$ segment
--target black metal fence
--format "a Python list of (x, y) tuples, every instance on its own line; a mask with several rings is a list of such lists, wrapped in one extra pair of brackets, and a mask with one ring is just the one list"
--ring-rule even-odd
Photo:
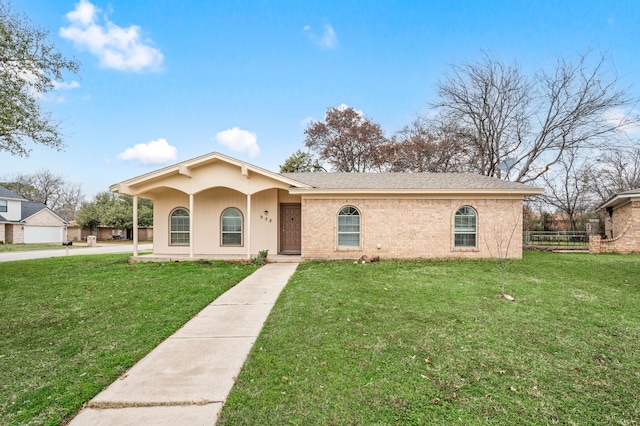
[(523, 236), (523, 243), (524, 247), (531, 246), (588, 246), (589, 242), (589, 236), (587, 232), (581, 231), (524, 231)]

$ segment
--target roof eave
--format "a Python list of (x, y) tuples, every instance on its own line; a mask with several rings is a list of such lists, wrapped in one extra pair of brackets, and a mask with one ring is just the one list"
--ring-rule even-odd
[(544, 189), (527, 187), (523, 189), (426, 189), (337, 189), (315, 188), (290, 188), (289, 191), (291, 195), (341, 195), (354, 194), (377, 195), (463, 195), (467, 194), (480, 195), (515, 195), (522, 196), (543, 194)]
[(190, 171), (194, 168), (209, 162), (222, 161), (236, 166), (240, 168), (242, 174), (248, 175), (249, 172), (263, 175), (291, 186), (309, 188), (309, 185), (253, 165), (237, 159), (215, 152), (188, 160), (142, 175), (111, 185), (109, 188), (111, 192), (115, 192), (135, 195), (134, 187), (148, 182), (153, 180), (157, 180), (173, 174), (181, 174), (186, 176), (190, 176)]
[(615, 207), (626, 202), (636, 201), (640, 201), (640, 193), (632, 193), (630, 194), (617, 194), (613, 196), (598, 207), (597, 206), (596, 211), (604, 210), (610, 207)]

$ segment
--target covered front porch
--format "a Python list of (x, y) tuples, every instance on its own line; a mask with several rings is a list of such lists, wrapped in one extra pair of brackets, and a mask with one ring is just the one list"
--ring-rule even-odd
[(140, 257), (137, 251), (137, 206), (139, 197), (151, 199), (154, 204), (154, 256), (163, 259), (250, 259), (267, 250), (271, 259), (279, 255), (301, 255), (301, 196), (288, 193), (291, 186), (300, 186), (299, 182), (222, 155), (214, 153), (123, 182), (111, 187), (112, 191), (133, 195), (134, 258)]
[[(173, 262), (196, 261), (215, 261), (238, 262), (247, 262), (247, 258), (243, 255), (242, 256), (228, 255), (217, 255), (197, 256), (191, 257), (188, 255), (176, 255), (168, 256), (151, 253), (149, 254), (141, 254), (135, 255), (130, 258), (130, 262)], [(267, 263), (299, 263), (303, 260), (301, 255), (287, 255), (279, 254), (273, 255), (269, 254), (267, 258)]]

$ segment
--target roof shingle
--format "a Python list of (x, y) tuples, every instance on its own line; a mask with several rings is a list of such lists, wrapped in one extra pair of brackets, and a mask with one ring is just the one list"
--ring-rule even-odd
[(472, 173), (349, 173), (335, 172), (319, 173), (281, 173), (284, 176), (319, 189), (385, 190), (511, 190), (521, 190), (531, 189), (536, 193), (538, 189), (516, 182), (510, 182), (499, 179)]

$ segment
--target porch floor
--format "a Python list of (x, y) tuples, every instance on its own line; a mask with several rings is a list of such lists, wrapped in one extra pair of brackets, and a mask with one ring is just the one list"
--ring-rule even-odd
[[(142, 254), (137, 256), (132, 256), (130, 259), (131, 262), (173, 262), (192, 261), (215, 260), (222, 260), (232, 262), (250, 261), (245, 254), (243, 255), (196, 255), (192, 258), (187, 255), (183, 255), (173, 254), (169, 255), (157, 254)], [(268, 255), (267, 260), (268, 263), (300, 263), (302, 259), (301, 255), (285, 255), (280, 254), (276, 255)]]

